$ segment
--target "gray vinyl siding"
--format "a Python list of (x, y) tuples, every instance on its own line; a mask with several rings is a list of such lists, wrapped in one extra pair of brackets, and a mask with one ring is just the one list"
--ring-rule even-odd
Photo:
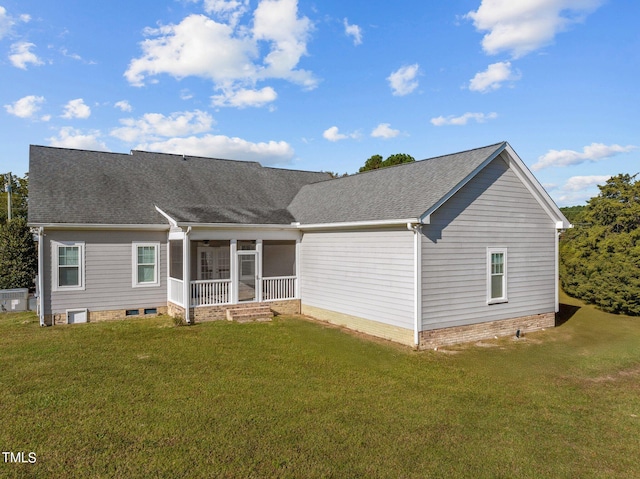
[[(44, 314), (64, 313), (66, 309), (85, 308), (95, 311), (148, 308), (167, 306), (167, 232), (95, 231), (57, 231), (45, 229), (44, 248), (44, 283), (45, 287), (44, 306)], [(53, 291), (52, 250), (52, 241), (62, 242), (69, 241), (80, 241), (85, 243), (85, 289), (73, 291)], [(159, 286), (133, 288), (132, 242), (160, 242)]]
[(390, 230), (339, 232), (308, 232), (304, 234), (301, 245), (301, 296), (303, 304), (405, 328), (413, 329), (413, 296), (414, 286), (413, 245), (413, 233), (406, 230)]
[[(502, 159), (498, 157), (484, 169), (431, 216), (431, 224), (423, 227), (422, 248), (422, 330), (464, 325), (555, 311), (555, 224), (527, 189)], [(508, 303), (487, 305), (487, 247), (507, 248), (507, 285)]]

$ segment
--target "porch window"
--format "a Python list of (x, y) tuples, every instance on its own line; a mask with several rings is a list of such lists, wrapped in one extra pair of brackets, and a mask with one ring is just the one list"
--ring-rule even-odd
[(169, 243), (170, 269), (170, 277), (176, 279), (183, 280), (183, 240), (170, 240)]
[(295, 254), (296, 246), (296, 241), (280, 240), (265, 240), (263, 243), (263, 277), (296, 276)]
[(154, 286), (159, 286), (160, 282), (158, 269), (159, 265), (159, 243), (133, 243), (132, 253), (133, 273), (133, 287)]
[(80, 242), (52, 242), (53, 246), (53, 257), (54, 291), (77, 290), (84, 290), (84, 243)]
[(507, 252), (506, 248), (487, 248), (487, 299), (489, 304), (499, 303), (507, 301)]
[(197, 260), (196, 268), (197, 280), (217, 280), (230, 279), (230, 241), (202, 241), (195, 243), (196, 262)]
[(296, 241), (278, 240), (264, 240), (263, 245), (262, 270), (262, 299), (265, 301), (285, 299), (291, 299), (296, 297)]

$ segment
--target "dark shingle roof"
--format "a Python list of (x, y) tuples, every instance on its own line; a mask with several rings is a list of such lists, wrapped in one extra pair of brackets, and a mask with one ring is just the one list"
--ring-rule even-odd
[(443, 198), (485, 162), (496, 156), (507, 144), (503, 142), (481, 148), (382, 169), (370, 171), (333, 180), (303, 186), (289, 206), (289, 210), (300, 224), (316, 224), (342, 222), (373, 221), (417, 218), (434, 206)]
[(166, 220), (155, 210), (155, 204), (180, 222), (284, 224), (294, 221), (286, 207), (303, 185), (327, 179), (329, 175), (322, 173), (266, 168), (255, 162), (224, 160), (134, 151), (129, 154), (121, 154), (36, 146), (30, 147), (29, 191), (29, 222), (35, 224), (59, 223), (94, 224), (166, 224)]
[(259, 163), (133, 151), (129, 154), (121, 154), (36, 146), (30, 146), (29, 222), (33, 224), (166, 224), (166, 219), (156, 211), (155, 205), (180, 223), (288, 224), (295, 221), (305, 224), (390, 220), (417, 218), (436, 206), (470, 176), (504, 149), (505, 142), (490, 146), (331, 180), (327, 173), (299, 171), (262, 167)]

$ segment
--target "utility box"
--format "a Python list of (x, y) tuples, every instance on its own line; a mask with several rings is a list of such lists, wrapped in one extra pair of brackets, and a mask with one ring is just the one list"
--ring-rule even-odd
[(28, 311), (28, 288), (18, 288), (16, 289), (10, 289), (0, 290), (0, 312), (9, 312)]

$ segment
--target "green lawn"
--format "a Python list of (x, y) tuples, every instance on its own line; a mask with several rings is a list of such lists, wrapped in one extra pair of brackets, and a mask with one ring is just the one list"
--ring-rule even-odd
[(416, 352), (390, 343), (372, 340), (301, 319), (280, 317), (269, 323), (241, 324), (218, 322), (178, 328), (167, 318), (40, 328), (33, 314), (0, 314), (0, 447), (3, 451), (36, 453), (36, 464), (6, 463), (0, 455), (0, 477), (85, 478), (110, 477), (310, 477), (425, 478), (429, 477), (516, 478), (640, 478), (640, 319), (609, 315), (564, 297), (563, 302), (580, 307), (562, 326), (542, 332), (437, 351)]

